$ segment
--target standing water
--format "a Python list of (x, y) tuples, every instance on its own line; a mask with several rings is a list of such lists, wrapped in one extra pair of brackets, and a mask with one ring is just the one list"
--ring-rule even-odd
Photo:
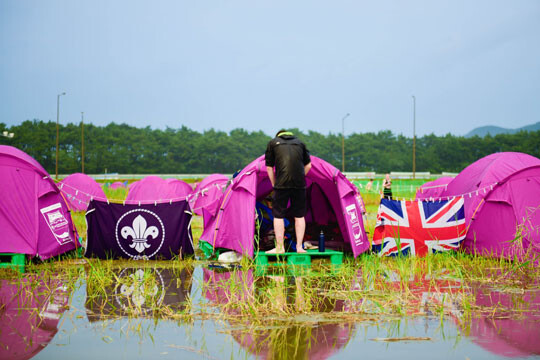
[(172, 265), (164, 263), (123, 263), (90, 261), (84, 265), (64, 266), (62, 270), (46, 271), (20, 278), (0, 280), (0, 358), (35, 359), (113, 358), (118, 359), (148, 358), (239, 359), (252, 358), (275, 359), (317, 359), (336, 358), (463, 359), (540, 358), (540, 291), (537, 282), (513, 278), (511, 283), (497, 280), (507, 276), (499, 269), (488, 269), (493, 276), (465, 281), (463, 275), (444, 269), (429, 272), (402, 270), (400, 266), (411, 263), (395, 261), (373, 269), (345, 264), (345, 269), (334, 271), (316, 265), (308, 272), (281, 269), (259, 276), (254, 269), (230, 269), (189, 261)]

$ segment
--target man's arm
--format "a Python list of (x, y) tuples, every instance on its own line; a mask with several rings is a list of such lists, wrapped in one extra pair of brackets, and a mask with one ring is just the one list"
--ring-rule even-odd
[(311, 162), (309, 163), (308, 164), (304, 166), (304, 172), (306, 176), (310, 170), (312, 166)]
[(269, 166), (266, 166), (267, 171), (269, 179), (270, 179), (272, 186), (273, 188), (275, 184), (275, 176), (274, 172), (273, 167)]

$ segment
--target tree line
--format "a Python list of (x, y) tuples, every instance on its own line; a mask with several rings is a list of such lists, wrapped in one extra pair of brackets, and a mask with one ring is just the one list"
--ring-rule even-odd
[[(250, 132), (243, 129), (237, 129), (227, 132), (210, 129), (201, 133), (183, 126), (179, 129), (167, 128), (163, 130), (149, 127), (139, 128), (124, 124), (111, 123), (105, 126), (84, 125), (85, 172), (89, 174), (114, 173), (128, 174), (231, 173), (242, 168), (258, 156), (262, 155), (271, 136), (261, 131)], [(416, 139), (416, 168), (417, 172), (428, 171), (432, 173), (457, 172), (476, 160), (493, 152), (512, 151), (521, 152), (540, 157), (540, 131), (467, 138), (448, 134), (444, 136), (426, 135)], [(354, 133), (345, 137), (345, 161), (346, 171), (355, 172), (371, 171), (381, 173), (392, 171), (412, 171), (412, 139), (387, 130), (374, 133)], [(51, 121), (30, 120), (9, 127), (0, 122), (0, 133), (6, 130), (15, 134), (13, 138), (0, 137), (0, 144), (15, 146), (32, 156), (50, 173), (55, 173), (56, 145), (56, 123)], [(81, 124), (59, 125), (59, 173), (67, 174), (81, 171)], [(323, 134), (313, 131), (303, 132), (297, 129), (290, 129), (305, 143), (312, 154), (329, 162), (340, 169), (342, 164), (341, 145), (341, 134)]]

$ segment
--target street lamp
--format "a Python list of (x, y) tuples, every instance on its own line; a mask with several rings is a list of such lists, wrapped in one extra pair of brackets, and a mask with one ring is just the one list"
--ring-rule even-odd
[(413, 179), (415, 179), (415, 173), (416, 169), (415, 160), (415, 145), (416, 141), (415, 130), (415, 123), (416, 103), (416, 99), (414, 95), (412, 96), (413, 100), (413, 163), (412, 167), (413, 175)]
[(14, 137), (14, 133), (6, 131), (3, 131), (1, 135), (7, 138), (12, 138)]
[(350, 116), (350, 113), (347, 113), (342, 119), (342, 173), (346, 172), (345, 171), (345, 160), (344, 135), (344, 122), (347, 117)]
[(67, 94), (64, 92), (62, 93), (57, 95), (57, 114), (56, 133), (56, 164), (55, 171), (56, 179), (58, 179), (58, 166), (59, 148), (59, 114), (60, 100), (60, 96), (65, 95)]
[(81, 152), (82, 170), (83, 175), (84, 173), (84, 112), (81, 112)]

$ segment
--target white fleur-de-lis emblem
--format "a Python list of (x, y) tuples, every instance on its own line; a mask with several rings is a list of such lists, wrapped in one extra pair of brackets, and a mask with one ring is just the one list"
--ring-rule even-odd
[(147, 222), (143, 216), (139, 215), (133, 220), (132, 227), (124, 226), (121, 230), (121, 236), (127, 240), (130, 236), (133, 243), (129, 245), (130, 248), (134, 248), (137, 252), (142, 253), (146, 249), (150, 247), (150, 244), (147, 243), (149, 237), (155, 239), (159, 235), (159, 231), (157, 227), (153, 226), (147, 227)]
[(145, 285), (144, 278), (144, 270), (138, 269), (135, 273), (129, 275), (131, 281), (129, 285), (124, 284), (121, 286), (120, 291), (121, 294), (126, 297), (131, 297), (132, 302), (138, 307), (141, 307), (145, 302), (146, 296), (154, 297), (158, 293), (158, 289), (157, 285), (151, 286), (149, 287)]
[(137, 314), (150, 312), (154, 308), (160, 306), (163, 302), (166, 291), (165, 283), (159, 270), (155, 268), (138, 269), (130, 268), (123, 268), (117, 276), (119, 286), (116, 286), (114, 290), (114, 297), (118, 305), (127, 312)]
[(115, 234), (116, 241), (121, 251), (129, 257), (137, 260), (144, 259), (149, 259), (156, 255), (160, 250), (165, 241), (165, 236), (166, 230), (163, 222), (157, 214), (147, 209), (136, 208), (126, 212), (116, 221)]

